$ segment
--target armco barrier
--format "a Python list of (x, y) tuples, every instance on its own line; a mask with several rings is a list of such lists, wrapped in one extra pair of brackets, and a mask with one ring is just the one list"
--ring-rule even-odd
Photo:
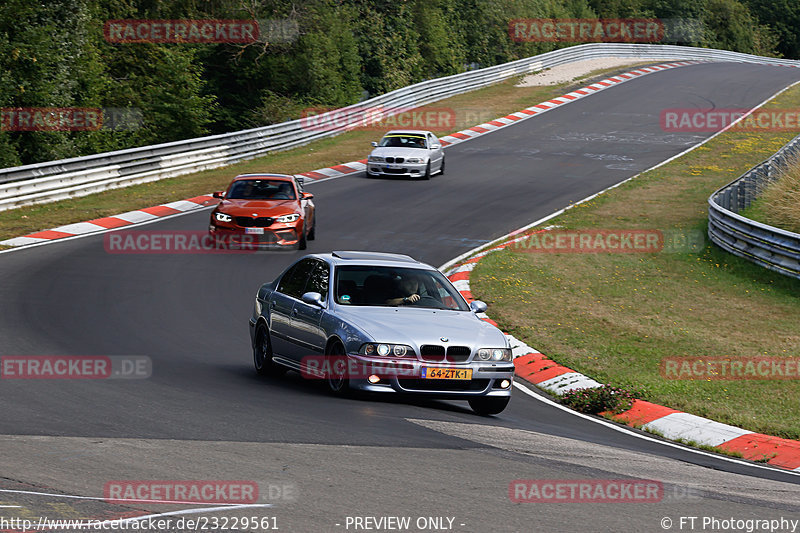
[(728, 51), (667, 45), (592, 43), (557, 50), (500, 65), (421, 82), (320, 116), (320, 120), (336, 117), (335, 124), (325, 128), (304, 126), (304, 120), (296, 120), (248, 130), (94, 155), (4, 169), (0, 169), (0, 210), (80, 196), (137, 183), (147, 182), (227, 165), (273, 152), (292, 148), (357, 127), (366, 114), (383, 112), (389, 117), (396, 110), (406, 110), (489, 85), (509, 78), (576, 61), (608, 56), (638, 58), (644, 60), (694, 60), (748, 62), (798, 67), (799, 61), (774, 59)]
[(800, 279), (800, 234), (794, 233), (754, 221), (738, 214), (740, 210), (747, 208), (758, 195), (764, 186), (776, 178), (781, 170), (791, 159), (800, 157), (800, 135), (767, 160), (748, 171), (736, 180), (714, 192), (709, 198), (709, 218), (708, 233), (711, 240), (726, 251), (745, 258), (764, 267), (792, 277)]

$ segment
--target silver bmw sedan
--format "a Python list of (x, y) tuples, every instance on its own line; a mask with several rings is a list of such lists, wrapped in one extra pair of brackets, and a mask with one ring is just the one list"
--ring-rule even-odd
[(428, 179), (434, 174), (444, 174), (445, 168), (445, 158), (441, 143), (437, 137), (430, 131), (418, 130), (394, 130), (387, 132), (380, 141), (371, 143), (374, 149), (367, 158), (367, 175), (372, 176), (401, 176)]
[(467, 400), (476, 413), (487, 415), (501, 412), (510, 400), (514, 369), (511, 350), (505, 336), (500, 330), (475, 315), (487, 308), (483, 302), (475, 301), (469, 304), (441, 272), (406, 255), (350, 251), (308, 255), (287, 268), (276, 280), (260, 286), (249, 322), (255, 369), (261, 374), (279, 374), (287, 370), (299, 371), (305, 378), (324, 380), (332, 393), (342, 395), (354, 391), (401, 394)]

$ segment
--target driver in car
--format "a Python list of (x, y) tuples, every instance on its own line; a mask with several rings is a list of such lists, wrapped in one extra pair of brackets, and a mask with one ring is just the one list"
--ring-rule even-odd
[(420, 291), (420, 283), (418, 278), (414, 276), (405, 276), (398, 284), (398, 288), (402, 296), (386, 300), (386, 305), (397, 305), (412, 304), (419, 301), (421, 297), (419, 293)]

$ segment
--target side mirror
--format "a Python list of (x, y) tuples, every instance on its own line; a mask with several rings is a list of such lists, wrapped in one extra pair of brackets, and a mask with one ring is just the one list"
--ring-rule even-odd
[(317, 292), (307, 292), (302, 295), (301, 300), (305, 303), (323, 308), (325, 307), (321, 294)]
[(314, 198), (314, 196), (312, 193), (304, 192), (303, 191), (301, 198), (304, 199), (309, 199), (309, 200)]
[(441, 149), (441, 145), (439, 144), (432, 144), (431, 147), (432, 150), (437, 150)]
[(378, 143), (375, 141), (370, 142), (371, 146), (376, 147), (378, 146)]
[(475, 313), (482, 313), (486, 311), (488, 307), (486, 303), (482, 301), (478, 300), (475, 300), (470, 303), (470, 306), (471, 310)]
[(220, 199), (224, 198), (224, 191), (216, 191), (212, 193), (213, 198), (216, 198)]

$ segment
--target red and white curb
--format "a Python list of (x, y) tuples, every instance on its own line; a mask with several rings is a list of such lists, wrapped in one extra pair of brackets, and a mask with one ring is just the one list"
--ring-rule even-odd
[[(76, 236), (101, 232), (151, 221), (159, 218), (178, 214), (215, 205), (217, 201), (209, 194), (107, 217), (62, 226), (22, 236), (0, 241), (0, 245), (16, 247), (43, 243)], [(460, 143), (497, 130), (504, 127), (532, 117), (622, 83), (649, 74), (678, 67), (701, 63), (700, 61), (680, 61), (645, 67), (605, 79), (563, 95), (522, 110), (470, 128), (441, 137), (442, 146), (448, 146)], [(366, 170), (367, 159), (331, 166), (330, 167), (297, 174), (306, 180), (315, 181), (340, 177)]]
[[(703, 445), (719, 447), (725, 450), (739, 452), (746, 459), (764, 461), (773, 466), (800, 472), (800, 442), (757, 433), (641, 400), (635, 400), (631, 409), (612, 417), (618, 421), (630, 426), (657, 432), (668, 439), (690, 441)], [(591, 378), (557, 363), (511, 335), (506, 335), (512, 347), (516, 375), (521, 378), (556, 395), (560, 395), (575, 389), (599, 387), (603, 385)], [(476, 253), (445, 273), (468, 302), (474, 300), (469, 281), (471, 272), (482, 257), (492, 252), (503, 249), (528, 236), (529, 232), (522, 233), (518, 231), (511, 234), (518, 236), (492, 248)], [(497, 326), (485, 313), (479, 313), (479, 317)], [(533, 230), (544, 231), (549, 228)]]

